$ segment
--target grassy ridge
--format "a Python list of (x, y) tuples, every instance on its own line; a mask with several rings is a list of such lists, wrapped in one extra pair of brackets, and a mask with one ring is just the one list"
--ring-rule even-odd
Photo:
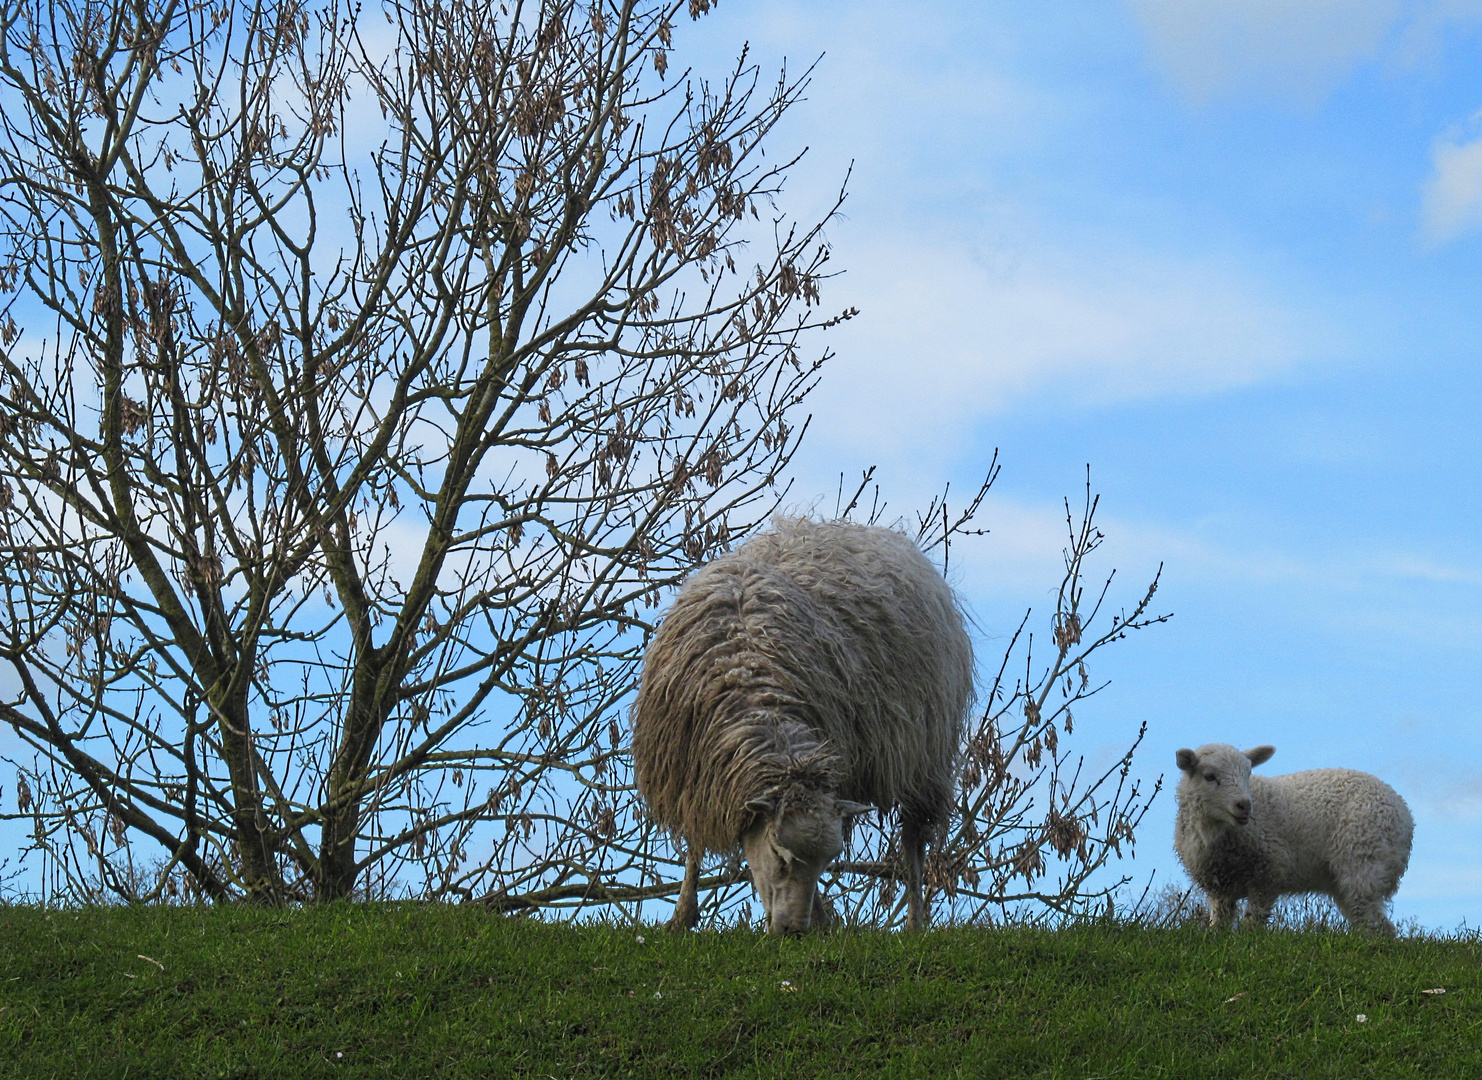
[(1103, 925), (1063, 930), (946, 930), (915, 936), (846, 933), (781, 942), (739, 931), (671, 936), (661, 931), (543, 925), (455, 907), (343, 906), (287, 913), (207, 908), (98, 909), (70, 912), (0, 907), (0, 1075), (34, 1078), (387, 1076), (490, 1077), (937, 1077), (1437, 1077), (1482, 1075), (1482, 951), (1477, 942), (1419, 939), (1380, 943), (1340, 934), (1225, 934)]

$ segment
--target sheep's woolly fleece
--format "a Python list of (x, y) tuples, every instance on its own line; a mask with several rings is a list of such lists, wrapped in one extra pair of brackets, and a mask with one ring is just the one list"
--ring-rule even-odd
[[(1346, 769), (1319, 769), (1269, 777), (1251, 774), (1252, 756), (1258, 765), (1275, 752), (1268, 746), (1244, 753), (1228, 744), (1211, 744), (1178, 752), (1182, 774), (1177, 790), (1179, 806), (1175, 830), (1175, 848), (1191, 878), (1209, 894), (1212, 922), (1228, 921), (1236, 899), (1248, 898), (1247, 919), (1263, 923), (1279, 895), (1319, 892), (1331, 896), (1350, 922), (1373, 931), (1394, 933), (1384, 908), (1408, 865), (1414, 821), (1403, 799), (1385, 782), (1367, 773)], [(1242, 811), (1248, 812), (1248, 824), (1239, 824)]]
[(779, 518), (771, 529), (704, 567), (686, 583), (650, 644), (633, 716), (633, 757), (638, 788), (655, 822), (685, 837), (690, 846), (709, 852), (733, 851), (748, 821), (747, 802), (787, 787), (817, 788), (888, 810), (900, 805), (905, 817), (930, 828), (949, 813), (962, 718), (972, 696), (972, 649), (952, 590), (908, 537), (887, 528)]

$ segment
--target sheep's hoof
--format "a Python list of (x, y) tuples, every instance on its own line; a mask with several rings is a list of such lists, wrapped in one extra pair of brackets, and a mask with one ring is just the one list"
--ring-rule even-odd
[(688, 931), (694, 929), (699, 923), (699, 913), (698, 904), (692, 903), (687, 904), (681, 901), (676, 907), (670, 919), (665, 925), (667, 930), (674, 931)]

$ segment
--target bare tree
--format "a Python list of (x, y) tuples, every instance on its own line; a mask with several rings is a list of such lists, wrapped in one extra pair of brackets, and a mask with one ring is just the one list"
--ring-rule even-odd
[[(937, 917), (973, 923), (1001, 916), (1070, 915), (1108, 909), (1112, 896), (1133, 878), (1101, 873), (1135, 850), (1136, 832), (1161, 787), (1161, 778), (1149, 793), (1132, 774), (1133, 758), (1146, 732), (1143, 724), (1124, 751), (1092, 772), (1074, 746), (1075, 708), (1109, 684), (1093, 681), (1086, 662), (1130, 633), (1169, 620), (1151, 611), (1162, 568), (1130, 610), (1107, 611), (1114, 571), (1088, 596), (1087, 563), (1105, 538), (1094, 522), (1100, 498), (1092, 493), (1088, 475), (1084, 503), (1076, 514), (1067, 499), (1064, 571), (1049, 624), (1051, 646), (1048, 659), (1037, 659), (1027, 611), (1005, 646), (991, 679), (981, 688), (978, 710), (966, 730), (956, 813), (927, 858), (927, 896), (937, 902)], [(857, 819), (843, 857), (820, 882), (847, 923), (897, 927), (905, 922), (905, 863), (894, 839), (899, 832), (877, 816)], [(983, 533), (974, 524), (998, 471), (996, 456), (981, 487), (956, 513), (950, 512), (945, 493), (912, 519), (892, 521), (949, 568), (953, 544)], [(715, 865), (703, 914), (712, 921), (749, 917), (749, 894), (736, 859)], [(871, 486), (872, 470), (837, 513), (877, 523), (887, 516), (877, 488), (869, 508), (861, 507), (861, 495)]]
[[(822, 221), (796, 226), (774, 204), (794, 159), (764, 158), (763, 147), (808, 76), (765, 85), (746, 58), (712, 84), (670, 66), (681, 2), (390, 0), (369, 12), (290, 0), (0, 0), (0, 661), (0, 714), (32, 756), (16, 753), (16, 818), (27, 819), (50, 893), (71, 897), (250, 899), (262, 903), (394, 895), (479, 899), (503, 911), (653, 903), (676, 893), (683, 854), (646, 822), (633, 797), (622, 715), (658, 604), (689, 570), (753, 530), (779, 503), (823, 353), (801, 357), (804, 336), (838, 319), (817, 307), (828, 255)], [(1080, 527), (1072, 529), (1049, 662), (1035, 668), (1030, 634), (1016, 634), (967, 744), (960, 814), (930, 867), (930, 885), (964, 919), (1025, 897), (1067, 911), (1107, 893), (1093, 874), (1123, 850), (1147, 807), (1124, 758), (1090, 778), (1068, 750), (1072, 707), (1094, 691), (1083, 665), (1093, 652), (1151, 621), (1148, 596), (1093, 637), (1105, 589), (1086, 608), (1082, 562), (1099, 544), (1089, 492)], [(879, 829), (862, 823), (833, 883), (852, 919), (886, 925), (897, 919), (897, 858)], [(915, 522), (922, 545), (947, 560), (953, 538), (969, 535), (988, 484), (955, 516), (936, 501)], [(701, 884), (713, 916), (737, 915), (748, 889), (737, 865), (721, 860)]]
[(807, 82), (784, 77), (769, 89), (746, 58), (715, 83), (680, 74), (668, 59), (684, 3), (673, 0), (391, 0), (367, 10), (286, 0), (3, 0), (0, 4), (0, 455), (0, 654), (14, 679), (0, 713), (35, 756), (17, 757), (19, 802), (59, 889), (139, 900), (179, 894), (273, 902), (365, 895), (487, 896), (501, 908), (651, 895), (656, 841), (631, 812), (620, 709), (660, 597), (687, 572), (770, 515), (804, 423), (796, 415), (824, 357), (801, 358), (799, 337), (834, 320), (816, 307), (828, 253), (821, 222), (798, 227), (773, 207), (792, 160), (763, 157), (763, 143)]
[(1087, 596), (1087, 562), (1105, 538), (1094, 522), (1100, 498), (1092, 493), (1088, 474), (1084, 502), (1078, 515), (1066, 500), (1064, 571), (1050, 623), (1049, 660), (1036, 661), (1033, 632), (1026, 632), (1033, 612), (1027, 612), (1004, 650), (999, 667), (985, 693), (982, 713), (967, 733), (957, 815), (929, 870), (940, 895), (946, 896), (956, 917), (975, 922), (1013, 905), (1035, 902), (1061, 914), (1082, 913), (1105, 902), (1109, 912), (1112, 895), (1132, 878), (1101, 879), (1097, 872), (1135, 849), (1136, 832), (1163, 783), (1159, 778), (1150, 793), (1131, 774), (1134, 755), (1147, 732), (1144, 721), (1122, 755), (1088, 774), (1084, 757), (1061, 739), (1074, 733), (1073, 707), (1107, 687), (1107, 681), (1093, 681), (1086, 665), (1093, 655), (1135, 631), (1167, 621), (1172, 615), (1154, 613), (1151, 606), (1161, 578), (1161, 568), (1131, 608), (1110, 613), (1105, 608), (1115, 571)]

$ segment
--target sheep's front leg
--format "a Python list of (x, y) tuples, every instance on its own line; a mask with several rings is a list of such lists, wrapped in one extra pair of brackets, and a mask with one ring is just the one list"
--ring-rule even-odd
[(822, 931), (826, 931), (832, 928), (835, 917), (832, 907), (823, 895), (823, 891), (821, 886), (814, 891), (810, 920), (812, 927)]
[(1215, 929), (1228, 929), (1235, 915), (1236, 901), (1232, 898), (1215, 896), (1211, 894), (1207, 896), (1210, 922), (1211, 927)]
[(701, 853), (692, 844), (687, 851), (685, 875), (674, 911), (667, 925), (669, 930), (690, 930), (699, 924), (698, 886), (701, 868)]
[(902, 845), (906, 862), (908, 897), (907, 930), (920, 930), (926, 927), (926, 911), (924, 899), (924, 869), (926, 838), (926, 830), (912, 822), (903, 822)]

